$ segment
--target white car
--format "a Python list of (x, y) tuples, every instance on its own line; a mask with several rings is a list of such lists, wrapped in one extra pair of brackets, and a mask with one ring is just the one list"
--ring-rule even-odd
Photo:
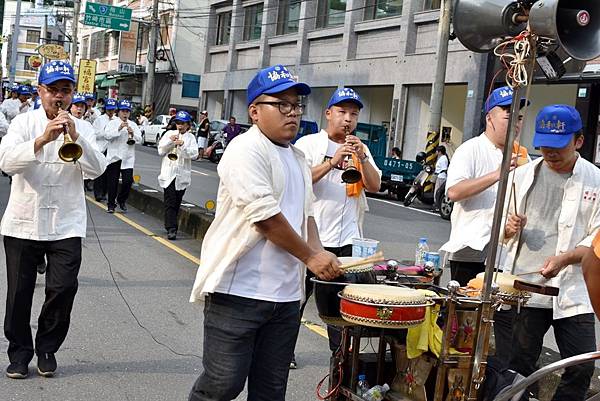
[(152, 144), (156, 145), (160, 140), (160, 138), (164, 131), (171, 117), (172, 116), (166, 115), (158, 115), (146, 126), (142, 133), (142, 141), (144, 145), (148, 145)]

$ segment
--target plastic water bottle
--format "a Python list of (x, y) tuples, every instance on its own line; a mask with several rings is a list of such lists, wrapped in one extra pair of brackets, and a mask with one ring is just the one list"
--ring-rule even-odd
[(362, 397), (368, 392), (369, 388), (369, 386), (366, 379), (366, 375), (362, 374), (358, 376), (357, 391), (357, 395), (361, 397)]
[(387, 383), (382, 386), (381, 385), (377, 385), (368, 390), (362, 397), (364, 400), (369, 401), (382, 401), (384, 398), (385, 394), (390, 388), (388, 384)]
[(415, 265), (418, 266), (424, 266), (425, 264), (425, 255), (428, 251), (429, 253), (429, 248), (427, 244), (427, 238), (420, 238), (415, 251)]

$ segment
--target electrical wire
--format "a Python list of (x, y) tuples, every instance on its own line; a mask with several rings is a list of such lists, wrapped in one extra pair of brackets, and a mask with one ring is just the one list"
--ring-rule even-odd
[(198, 355), (189, 353), (181, 353), (176, 351), (169, 345), (157, 339), (155, 335), (145, 326), (141, 322), (134, 312), (131, 306), (124, 295), (113, 273), (112, 264), (105, 251), (97, 231), (96, 226), (90, 209), (88, 206), (88, 215), (92, 224), (92, 228), (101, 252), (108, 265), (110, 275), (117, 291), (137, 325), (145, 331), (156, 344), (166, 349), (171, 353), (178, 356), (191, 357), (202, 359), (202, 357)]

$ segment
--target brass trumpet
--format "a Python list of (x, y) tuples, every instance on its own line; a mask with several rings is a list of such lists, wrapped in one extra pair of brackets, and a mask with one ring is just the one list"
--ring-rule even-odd
[[(346, 162), (346, 166), (343, 173), (341, 177), (343, 182), (350, 184), (354, 184), (362, 179), (362, 175), (360, 171), (355, 167), (353, 159), (350, 155), (345, 158)], [(350, 134), (348, 125), (345, 127), (346, 136)]]
[[(135, 145), (135, 139), (133, 138), (133, 134), (128, 134), (127, 145), (131, 145), (129, 146)], [(127, 123), (127, 119), (120, 118), (125, 123)]]
[[(73, 141), (68, 131), (68, 126), (65, 122), (63, 125), (63, 135), (64, 139), (63, 143), (59, 149), (58, 154), (60, 159), (66, 162), (75, 162), (83, 155), (83, 150), (81, 146)], [(57, 101), (56, 104), (59, 110), (63, 110), (63, 105), (62, 101)]]
[[(178, 145), (176, 145), (167, 156), (169, 160), (174, 161), (176, 161), (178, 158), (177, 149), (178, 151)], [(179, 133), (178, 136), (178, 140), (179, 140), (181, 136)]]

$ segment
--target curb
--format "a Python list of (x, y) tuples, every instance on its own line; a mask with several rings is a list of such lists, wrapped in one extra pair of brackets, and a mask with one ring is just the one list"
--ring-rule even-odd
[[(197, 240), (202, 240), (214, 218), (214, 214), (202, 207), (195, 205), (191, 207), (182, 205), (179, 212), (178, 219), (178, 231), (188, 234)], [(164, 219), (163, 193), (153, 188), (140, 184), (134, 185), (131, 189), (127, 203), (142, 212), (162, 220)]]

